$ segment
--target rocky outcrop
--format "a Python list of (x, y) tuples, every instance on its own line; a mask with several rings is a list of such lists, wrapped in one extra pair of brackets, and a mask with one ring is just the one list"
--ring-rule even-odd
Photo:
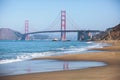
[(16, 31), (12, 30), (8, 28), (0, 28), (0, 40), (19, 40), (21, 38), (22, 34)]
[(120, 24), (116, 25), (115, 27), (109, 28), (104, 32), (102, 32), (99, 34), (94, 36), (93, 40), (120, 40)]

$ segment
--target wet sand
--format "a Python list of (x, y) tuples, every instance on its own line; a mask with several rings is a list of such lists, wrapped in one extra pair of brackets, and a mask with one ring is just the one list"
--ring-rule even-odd
[[(45, 59), (50, 59), (61, 60), (78, 61), (98, 61), (107, 63), (108, 65), (101, 67), (96, 67), (79, 70), (61, 71), (52, 72), (36, 73), (20, 75), (12, 76), (6, 76), (0, 77), (0, 80), (120, 80), (120, 52), (115, 50), (114, 48), (111, 52), (111, 48), (109, 49), (108, 49), (103, 52), (90, 53), (82, 54), (72, 54), (60, 56), (47, 57), (41, 58), (37, 58), (34, 60)], [(120, 46), (117, 44), (117, 40), (116, 42), (112, 41), (116, 44), (111, 47)], [(107, 48), (105, 47), (106, 48), (101, 48), (103, 49)]]
[(120, 51), (120, 40), (111, 40), (107, 41), (98, 41), (101, 43), (105, 43), (112, 44), (112, 46), (107, 46), (103, 48), (92, 48), (92, 50), (96, 50), (109, 51)]
[(52, 56), (48, 57), (38, 58), (33, 59), (33, 60), (48, 59), (50, 59), (54, 60), (52, 59), (57, 60), (72, 61), (93, 61), (106, 62), (108, 64), (120, 64), (120, 52), (98, 52), (96, 53), (91, 53), (77, 54), (71, 54), (59, 56)]
[(106, 46), (108, 47), (100, 48), (92, 48), (92, 50), (96, 50), (109, 51), (120, 51), (120, 46)]
[(85, 69), (79, 70), (63, 71), (51, 72), (43, 73), (27, 74), (23, 75), (13, 76), (0, 77), (0, 80), (120, 80), (120, 73), (119, 75), (120, 70), (120, 66), (116, 65), (110, 65), (108, 66), (102, 67), (98, 67)]

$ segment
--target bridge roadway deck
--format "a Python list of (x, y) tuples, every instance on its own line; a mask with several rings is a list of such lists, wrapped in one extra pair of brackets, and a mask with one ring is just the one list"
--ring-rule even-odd
[(32, 32), (24, 34), (25, 35), (33, 34), (40, 33), (48, 33), (61, 32), (102, 32), (98, 30), (54, 30), (52, 31), (42, 31)]

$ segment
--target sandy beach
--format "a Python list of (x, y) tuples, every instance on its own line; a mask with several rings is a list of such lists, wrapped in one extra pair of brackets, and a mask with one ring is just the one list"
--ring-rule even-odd
[(110, 40), (106, 41), (104, 40), (102, 41), (98, 41), (101, 43), (105, 43), (112, 44), (112, 46), (107, 46), (103, 48), (92, 48), (92, 50), (96, 50), (109, 51), (120, 51), (120, 41), (118, 40)]
[(62, 71), (48, 72), (40, 73), (26, 74), (22, 75), (10, 76), (4, 76), (0, 77), (0, 80), (120, 80), (120, 73), (119, 75), (120, 71), (120, 48), (119, 41), (112, 41), (110, 42), (110, 41), (108, 42), (112, 44), (112, 46), (102, 48), (94, 49), (97, 50), (103, 50), (103, 52), (98, 52), (82, 54), (72, 54), (60, 56), (53, 56), (51, 57), (37, 58), (33, 60), (48, 59), (62, 60), (77, 61), (95, 61), (104, 62), (108, 64), (106, 66), (98, 67), (94, 67), (85, 69), (77, 70), (72, 70), (66, 71), (68, 70)]
[(93, 48), (91, 49), (96, 50), (109, 51), (120, 51), (120, 46), (106, 46), (108, 47), (100, 48)]
[(24, 75), (12, 76), (0, 77), (0, 80), (119, 80), (120, 78), (120, 73), (119, 75), (120, 70), (119, 68), (120, 66), (116, 65), (108, 65), (110, 66), (101, 67), (91, 68), (80, 70), (63, 71), (52, 72), (44, 73), (26, 74)]

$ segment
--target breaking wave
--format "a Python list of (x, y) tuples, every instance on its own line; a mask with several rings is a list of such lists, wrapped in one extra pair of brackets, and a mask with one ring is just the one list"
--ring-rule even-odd
[(77, 53), (81, 52), (86, 51), (91, 48), (102, 48), (103, 46), (103, 44), (98, 43), (94, 43), (94, 44), (91, 42), (86, 42), (91, 45), (85, 46), (78, 46), (80, 47), (73, 46), (69, 46), (69, 48), (65, 48), (63, 47), (54, 49), (56, 50), (51, 51), (36, 53), (22, 53), (22, 55), (18, 55), (14, 58), (8, 59), (4, 59), (0, 60), (0, 64), (10, 63), (15, 62), (21, 61), (28, 60), (35, 58), (48, 56), (59, 55), (68, 54), (73, 53)]

